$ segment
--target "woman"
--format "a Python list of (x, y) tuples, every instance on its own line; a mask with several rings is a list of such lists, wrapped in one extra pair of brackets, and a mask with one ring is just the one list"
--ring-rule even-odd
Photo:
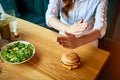
[[(98, 39), (103, 37), (105, 35), (107, 23), (106, 22), (107, 18), (106, 20), (107, 3), (109, 1), (105, 0), (50, 0), (49, 3), (48, 8), (46, 14), (46, 22), (48, 26), (53, 28), (59, 31), (60, 34), (64, 35), (63, 37), (59, 37), (57, 38), (57, 42), (64, 47), (69, 48), (76, 48), (82, 45), (87, 44), (97, 47), (98, 45)], [(58, 14), (59, 11), (60, 15), (60, 20), (57, 18)]]

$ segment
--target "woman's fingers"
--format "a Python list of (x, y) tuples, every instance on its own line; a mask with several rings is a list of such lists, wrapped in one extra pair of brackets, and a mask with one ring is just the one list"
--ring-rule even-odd
[[(80, 32), (80, 33), (83, 33), (83, 31), (85, 31), (86, 30), (86, 27), (77, 27), (76, 29), (73, 29), (66, 32), (65, 32), (69, 34), (66, 34), (67, 36), (74, 36), (74, 33)], [(70, 34), (69, 33), (70, 33)], [(72, 35), (71, 35), (72, 34)]]
[(60, 40), (57, 42), (62, 46), (66, 48), (71, 48), (69, 49), (73, 48), (73, 46), (70, 41), (66, 41)]
[(69, 38), (70, 37), (57, 37), (57, 42), (60, 44), (71, 44)]
[(66, 48), (68, 48), (72, 49), (77, 47), (76, 40), (74, 40), (78, 38), (75, 37), (57, 37), (57, 42), (62, 46)]
[(81, 22), (77, 23), (79, 22), (75, 23), (71, 26), (70, 27), (70, 28), (66, 30), (66, 32), (71, 33), (73, 33), (79, 31), (84, 31), (87, 27), (87, 23), (79, 23)]
[(84, 28), (85, 28), (89, 25), (86, 23), (80, 23), (82, 24), (79, 24), (75, 27)]
[(66, 37), (57, 37), (57, 42), (60, 44), (70, 44), (68, 38)]
[(69, 49), (73, 49), (74, 47), (72, 45), (66, 44), (62, 44), (62, 46)]
[(75, 48), (73, 44), (72, 43), (68, 41), (69, 42), (60, 42), (59, 44), (66, 48), (72, 49)]

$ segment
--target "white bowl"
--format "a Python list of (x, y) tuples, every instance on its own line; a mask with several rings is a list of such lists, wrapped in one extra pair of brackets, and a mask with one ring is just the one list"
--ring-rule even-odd
[[(35, 48), (30, 42), (24, 41), (16, 41), (9, 43), (6, 45), (2, 47), (0, 54), (2, 60), (11, 64), (20, 64), (25, 62), (31, 59), (35, 53)], [(17, 43), (19, 42), (24, 45), (27, 45), (21, 48), (20, 45), (20, 43), (19, 45), (18, 43), (16, 47), (8, 49), (8, 47), (12, 46), (13, 47), (13, 44)], [(32, 45), (30, 46), (32, 47), (28, 47), (28, 44)], [(28, 51), (29, 51), (31, 52), (29, 53)], [(15, 61), (16, 59), (17, 61), (18, 62)], [(25, 52), (26, 50), (27, 52)], [(15, 55), (16, 54), (18, 55)], [(29, 58), (28, 56), (29, 55)]]

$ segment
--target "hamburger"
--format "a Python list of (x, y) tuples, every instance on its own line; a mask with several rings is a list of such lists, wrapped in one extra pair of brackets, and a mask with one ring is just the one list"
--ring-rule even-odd
[(73, 69), (77, 68), (80, 64), (80, 58), (78, 54), (74, 52), (68, 52), (64, 54), (63, 54), (61, 58), (61, 61), (64, 67), (70, 70)]

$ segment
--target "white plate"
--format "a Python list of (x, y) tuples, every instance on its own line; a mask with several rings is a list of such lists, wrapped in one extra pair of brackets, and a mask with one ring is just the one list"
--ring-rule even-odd
[[(2, 60), (11, 64), (20, 64), (25, 62), (29, 60), (34, 56), (35, 52), (35, 47), (33, 46), (34, 45), (29, 42), (25, 41), (15, 41), (10, 43), (9, 43), (2, 47), (0, 54), (0, 56)], [(10, 62), (4, 59), (2, 55), (2, 51), (9, 46), (11, 46), (15, 43), (16, 43), (19, 42), (25, 44), (31, 44), (33, 48), (33, 52), (31, 56), (25, 60), (18, 63)]]

